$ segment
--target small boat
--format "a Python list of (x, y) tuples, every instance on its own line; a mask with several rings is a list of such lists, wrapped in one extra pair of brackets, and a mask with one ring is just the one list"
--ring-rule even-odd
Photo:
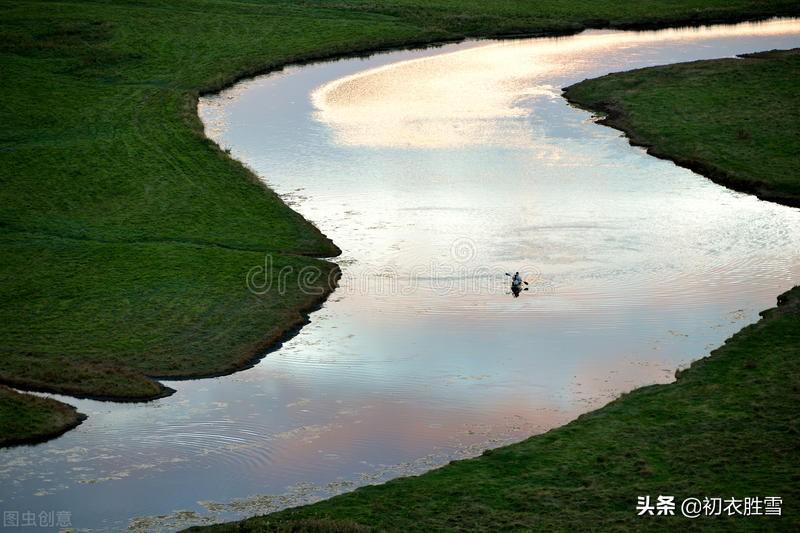
[(522, 291), (524, 291), (528, 290), (527, 287), (524, 287), (523, 282), (518, 282), (516, 283), (512, 282), (511, 288), (511, 292), (515, 298), (519, 296), (520, 295)]

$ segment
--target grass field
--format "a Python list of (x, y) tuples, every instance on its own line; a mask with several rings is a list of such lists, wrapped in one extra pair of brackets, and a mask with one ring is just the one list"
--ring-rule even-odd
[(726, 59), (686, 63), (614, 74), (582, 82), (565, 89), (565, 95), (572, 103), (606, 114), (603, 123), (625, 131), (635, 144), (647, 146), (651, 154), (673, 160), (733, 189), (756, 194), (761, 198), (800, 207), (800, 107), (800, 49), (752, 54), (740, 59)]
[[(800, 531), (800, 286), (779, 297), (779, 307), (763, 313), (761, 321), (740, 331), (717, 350), (679, 374), (676, 383), (641, 388), (565, 426), (516, 444), (485, 452), (480, 458), (455, 462), (420, 476), (399, 479), (314, 504), (236, 523), (212, 526), (211, 531), (475, 531), (531, 530), (538, 531), (631, 530)], [(567, 89), (566, 96), (587, 108), (612, 112), (612, 123), (669, 158), (702, 160), (704, 166), (742, 181), (785, 201), (800, 191), (800, 102), (796, 85), (800, 75), (800, 50), (752, 55), (744, 60), (724, 59), (644, 69), (588, 80)], [(673, 495), (679, 501), (688, 498), (781, 496), (783, 516), (698, 518), (636, 516), (637, 496)]]
[[(0, 88), (0, 241), (3, 247), (0, 287), (0, 382), (21, 387), (102, 398), (147, 399), (167, 393), (151, 376), (198, 376), (230, 371), (247, 363), (260, 349), (302, 320), (302, 311), (316, 305), (321, 295), (273, 290), (259, 297), (246, 290), (244, 275), (270, 252), (279, 264), (294, 268), (316, 267), (327, 273), (334, 267), (311, 257), (334, 256), (339, 250), (249, 173), (204, 137), (195, 109), (198, 94), (223, 87), (241, 77), (297, 61), (468, 36), (575, 32), (586, 26), (641, 27), (747, 19), (800, 12), (795, 0), (562, 1), (392, 0), (384, 1), (281, 1), (141, 0), (137, 1), (0, 2), (0, 62), (4, 82)], [(314, 288), (330, 291), (329, 276), (322, 275)]]

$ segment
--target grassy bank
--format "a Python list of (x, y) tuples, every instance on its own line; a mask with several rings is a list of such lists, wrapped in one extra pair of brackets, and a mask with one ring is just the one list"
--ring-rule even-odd
[[(53, 391), (76, 396), (129, 400), (157, 397), (170, 392), (147, 376), (172, 377), (213, 375), (244, 368), (258, 352), (304, 321), (302, 313), (311, 309), (327, 291), (339, 271), (332, 264), (308, 258), (277, 254), (271, 255), (273, 271), (287, 273), (280, 284), (275, 282), (264, 295), (248, 291), (245, 280), (251, 268), (264, 268), (265, 253), (187, 244), (163, 243), (103, 243), (0, 231), (0, 241), (6, 253), (0, 256), (0, 264), (14, 286), (7, 304), (0, 309), (0, 322), (5, 324), (26, 323), (26, 328), (5, 331), (0, 375), (5, 382), (21, 388)], [(322, 277), (301, 291), (301, 275), (306, 269), (315, 268)], [(254, 279), (259, 290), (264, 280)], [(28, 268), (40, 263), (47, 268)], [(33, 298), (41, 290), (46, 294)]]
[(81, 423), (85, 417), (72, 407), (51, 399), (37, 397), (32, 395), (19, 393), (7, 387), (0, 385), (0, 446), (7, 446), (36, 443), (57, 436)]
[(332, 265), (308, 257), (336, 255), (336, 247), (203, 136), (195, 110), (197, 94), (225, 86), (240, 77), (298, 61), (397, 46), (482, 35), (574, 32), (588, 26), (639, 27), (740, 20), (800, 12), (796, 1), (692, 0), (632, 2), (420, 0), (313, 2), (264, 1), (260, 2), (143, 0), (134, 2), (0, 2), (0, 60), (4, 81), (0, 90), (0, 244), (3, 248), (0, 284), (0, 382), (27, 388), (114, 399), (148, 399), (168, 393), (150, 377), (210, 375), (239, 368), (282, 333), (302, 322), (302, 312), (316, 305), (331, 284), (327, 275), (320, 276), (311, 295), (294, 289), (255, 295), (245, 287), (244, 275), (270, 252), (276, 263), (292, 267), (295, 277), (304, 266), (330, 272)]
[(800, 207), (800, 94), (797, 89), (800, 78), (800, 49), (752, 54), (739, 59), (724, 59), (694, 62), (613, 74), (579, 83), (565, 89), (565, 95), (573, 104), (606, 114), (602, 122), (625, 132), (634, 144), (645, 146), (652, 155), (673, 160), (733, 189), (756, 194), (761, 198)]
[[(367, 487), (323, 502), (241, 522), (210, 527), (212, 531), (390, 530), (395, 531), (480, 530), (488, 531), (523, 530), (552, 531), (670, 529), (797, 531), (800, 526), (800, 339), (800, 286), (781, 296), (778, 307), (764, 313), (761, 321), (740, 331), (724, 345), (680, 374), (676, 383), (641, 388), (565, 426), (516, 444), (486, 452), (479, 458), (455, 462), (420, 476), (398, 479), (382, 485)], [(680, 517), (638, 517), (635, 508), (639, 495), (674, 495), (678, 501), (688, 497), (715, 497), (782, 496), (783, 516), (704, 518), (691, 520)]]

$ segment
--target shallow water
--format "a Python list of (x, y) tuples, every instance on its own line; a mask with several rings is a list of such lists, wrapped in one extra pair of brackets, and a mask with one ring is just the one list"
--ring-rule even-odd
[[(178, 390), (174, 396), (144, 405), (66, 399), (90, 417), (81, 427), (48, 444), (0, 451), (0, 506), (5, 510), (70, 511), (73, 526), (122, 529), (136, 516), (135, 527), (172, 529), (209, 520), (246, 516), (427, 468), (557, 426), (637, 386), (671, 381), (676, 369), (703, 355), (748, 323), (800, 277), (800, 212), (733, 192), (628, 145), (617, 131), (593, 124), (589, 113), (570, 107), (560, 96), (560, 87), (613, 71), (776, 48), (800, 47), (800, 22), (774, 22), (651, 32), (589, 32), (566, 38), (472, 42), (299, 67), (246, 82), (200, 103), (208, 134), (246, 164), (341, 247), (342, 285), (300, 333), (253, 368), (223, 378), (165, 383)], [(514, 299), (503, 273), (519, 269), (531, 287)]]

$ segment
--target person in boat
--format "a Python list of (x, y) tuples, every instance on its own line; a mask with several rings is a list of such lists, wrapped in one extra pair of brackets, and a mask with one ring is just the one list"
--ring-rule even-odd
[(523, 282), (523, 281), (518, 271), (512, 277), (512, 286), (515, 287), (520, 287)]

